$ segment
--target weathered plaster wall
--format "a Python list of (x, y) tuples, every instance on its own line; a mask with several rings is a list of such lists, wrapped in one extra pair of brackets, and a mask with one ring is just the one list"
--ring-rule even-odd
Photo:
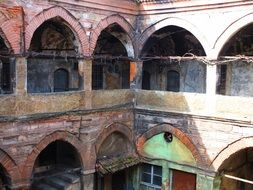
[(237, 96), (252, 96), (253, 94), (253, 88), (252, 86), (253, 78), (252, 74), (253, 70), (253, 63), (241, 62), (238, 61), (238, 62), (232, 64), (228, 66), (228, 70), (227, 74), (229, 78), (230, 76), (230, 80), (228, 80), (227, 89), (228, 87), (228, 95)]
[(206, 72), (206, 68), (205, 64), (195, 61), (181, 61), (180, 63), (176, 62), (162, 61), (150, 61), (148, 62), (144, 62), (143, 65), (143, 70), (148, 72), (150, 75), (150, 89), (153, 90), (161, 90), (166, 91), (167, 83), (167, 72), (172, 70), (178, 72), (180, 76), (180, 92), (187, 92), (204, 93), (205, 91)]
[(80, 89), (81, 85), (80, 87), (81, 82), (79, 77), (78, 68), (78, 67), (74, 65), (78, 65), (77, 60), (73, 59), (42, 59), (30, 58), (32, 59), (28, 59), (27, 66), (27, 89), (28, 93), (37, 93), (50, 92), (54, 92), (54, 72), (58, 69), (65, 69), (69, 74), (68, 82), (69, 90), (76, 90)]
[(162, 133), (154, 136), (146, 141), (142, 150), (144, 155), (150, 158), (157, 159), (162, 159), (174, 162), (187, 164), (192, 165), (196, 165), (196, 161), (191, 153), (187, 148), (177, 137), (173, 136), (173, 139), (171, 143), (166, 142), (164, 138), (164, 133)]

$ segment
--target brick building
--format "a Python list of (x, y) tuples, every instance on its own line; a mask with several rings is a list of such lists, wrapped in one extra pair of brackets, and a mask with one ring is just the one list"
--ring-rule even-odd
[(0, 176), (1, 189), (23, 189), (53, 190), (57, 189), (114, 190), (245, 190), (252, 189), (253, 149), (253, 127), (252, 122), (253, 108), (253, 64), (252, 60), (253, 50), (253, 1), (231, 0), (220, 1), (196, 0), (152, 0), (140, 1), (124, 0), (120, 2), (115, 0), (1, 0), (0, 5)]

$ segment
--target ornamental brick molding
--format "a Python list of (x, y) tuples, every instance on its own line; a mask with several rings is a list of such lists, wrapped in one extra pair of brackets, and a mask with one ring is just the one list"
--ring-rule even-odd
[(123, 17), (117, 14), (115, 14), (107, 17), (100, 21), (96, 28), (91, 32), (90, 46), (90, 50), (91, 54), (92, 54), (96, 46), (97, 40), (102, 31), (108, 27), (109, 26), (113, 24), (118, 24), (126, 33), (130, 39), (131, 41), (131, 43), (133, 43), (134, 35), (134, 30), (130, 23)]
[(160, 124), (162, 125), (157, 125), (153, 127), (144, 133), (139, 137), (138, 137), (136, 145), (138, 151), (141, 151), (146, 141), (152, 137), (158, 134), (166, 132), (169, 132), (179, 139), (191, 152), (196, 161), (199, 165), (204, 165), (203, 160), (202, 160), (197, 148), (196, 147), (188, 136), (180, 130), (176, 128), (169, 124)]
[(34, 17), (26, 28), (26, 35), (25, 39), (26, 45), (26, 50), (28, 50), (34, 33), (38, 27), (46, 21), (53, 18), (58, 17), (62, 18), (71, 28), (76, 38), (79, 43), (79, 53), (86, 55), (86, 56), (89, 55), (89, 41), (84, 29), (82, 26), (72, 14), (65, 9), (61, 7), (57, 6), (55, 6), (48, 9), (43, 10), (43, 11)]

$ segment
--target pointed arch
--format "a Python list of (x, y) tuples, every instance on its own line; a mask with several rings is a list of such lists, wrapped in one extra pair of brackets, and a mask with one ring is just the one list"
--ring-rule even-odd
[(56, 6), (44, 10), (33, 18), (29, 24), (26, 29), (26, 38), (25, 36), (26, 49), (29, 49), (30, 44), (34, 33), (39, 26), (40, 26), (46, 21), (55, 17), (59, 17), (66, 21), (72, 30), (77, 39), (79, 43), (79, 52), (85, 55), (89, 55), (89, 43), (88, 38), (85, 33), (85, 31), (82, 26), (72, 14), (62, 7)]
[(11, 183), (12, 187), (15, 187), (16, 183), (18, 183), (21, 178), (21, 174), (19, 169), (15, 162), (6, 152), (1, 149), (0, 150), (0, 163), (6, 172), (8, 176), (9, 175), (11, 179)]
[(4, 24), (8, 19), (6, 15), (1, 11), (0, 12), (0, 24), (1, 22), (0, 27), (0, 35), (1, 37), (4, 41), (6, 46), (10, 49), (11, 49), (11, 47), (10, 43), (7, 38), (3, 30), (5, 24)]
[(23, 176), (27, 176), (29, 178), (32, 174), (34, 164), (37, 158), (42, 151), (51, 143), (55, 141), (60, 140), (68, 143), (74, 147), (77, 152), (80, 156), (80, 161), (82, 166), (84, 166), (85, 160), (85, 153), (83, 150), (82, 152), (83, 146), (79, 140), (72, 134), (68, 132), (61, 131), (57, 131), (48, 135), (44, 138), (34, 147), (32, 151), (27, 158), (25, 163), (24, 166), (22, 173)]
[(227, 42), (238, 32), (244, 27), (252, 23), (253, 23), (253, 18), (252, 20), (253, 13), (248, 13), (250, 14), (244, 15), (245, 16), (239, 18), (233, 22), (228, 26), (226, 27), (224, 31), (221, 32), (221, 33), (215, 42), (213, 46), (213, 47), (215, 50), (216, 57), (218, 57), (223, 48), (226, 43)]
[(7, 20), (8, 20), (7, 16), (5, 15), (3, 11), (0, 11), (0, 23), (2, 23), (6, 21)]
[(204, 34), (201, 33), (197, 27), (188, 21), (181, 18), (173, 17), (169, 17), (158, 22), (145, 29), (141, 36), (139, 40), (138, 53), (139, 56), (145, 44), (151, 35), (155, 32), (165, 27), (170, 26), (175, 26), (180, 27), (188, 31), (194, 36), (196, 37), (196, 38), (200, 43), (204, 50), (206, 55), (208, 56), (210, 49), (211, 49), (208, 41), (204, 35)]
[(138, 138), (136, 142), (137, 146), (137, 150), (140, 151), (144, 145), (147, 140), (156, 135), (161, 133), (168, 132), (169, 132), (180, 140), (191, 152), (197, 163), (201, 165), (204, 165), (203, 161), (197, 148), (193, 143), (191, 140), (185, 133), (169, 124), (165, 123), (164, 124), (160, 124), (155, 126), (148, 130), (139, 137)]
[(127, 36), (128, 36), (127, 43), (131, 53), (128, 52), (128, 56), (134, 57), (135, 53), (135, 45), (133, 44), (134, 34), (134, 30), (131, 24), (123, 17), (117, 14), (115, 14), (110, 16), (109, 16), (100, 21), (96, 28), (91, 32), (90, 49), (91, 54), (92, 54), (96, 46), (98, 37), (99, 37), (102, 31), (108, 27), (113, 24), (117, 24), (125, 31)]
[(233, 154), (243, 149), (253, 147), (253, 136), (250, 137), (248, 137), (242, 138), (230, 144), (218, 153), (217, 155), (212, 162), (211, 165), (215, 170), (216, 172), (224, 162), (227, 159)]
[(8, 40), (4, 32), (1, 27), (0, 25), (0, 36), (3, 40), (7, 48), (11, 51), (13, 51), (12, 46)]
[(0, 34), (1, 36), (4, 40), (6, 44), (6, 45), (10, 51), (15, 53), (16, 54), (22, 53), (21, 52), (21, 35), (20, 35), (23, 31), (22, 27), (23, 23), (21, 18), (22, 18), (23, 10), (22, 7), (19, 7), (18, 6), (10, 8), (15, 11), (18, 16), (14, 18), (9, 17), (8, 14), (6, 14), (3, 12), (0, 13)]
[(109, 136), (109, 135), (115, 132), (118, 132), (122, 134), (132, 143), (133, 141), (133, 133), (131, 129), (127, 126), (125, 124), (119, 123), (112, 123), (104, 128), (101, 133), (100, 133), (96, 139), (95, 148), (97, 153), (104, 140)]

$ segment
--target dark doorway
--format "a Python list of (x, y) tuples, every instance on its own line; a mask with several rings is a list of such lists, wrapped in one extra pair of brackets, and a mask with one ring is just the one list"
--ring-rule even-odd
[(177, 71), (171, 70), (167, 72), (167, 91), (179, 92), (180, 88), (180, 75)]
[(118, 172), (113, 174), (112, 177), (112, 190), (126, 190), (126, 180), (125, 171), (120, 171)]
[(172, 189), (175, 190), (195, 190), (196, 188), (196, 175), (194, 174), (189, 173), (176, 170), (172, 170)]
[(68, 86), (69, 82), (69, 76), (68, 71), (67, 71), (64, 69), (59, 69), (54, 72), (54, 92), (58, 92), (67, 91), (69, 90)]

